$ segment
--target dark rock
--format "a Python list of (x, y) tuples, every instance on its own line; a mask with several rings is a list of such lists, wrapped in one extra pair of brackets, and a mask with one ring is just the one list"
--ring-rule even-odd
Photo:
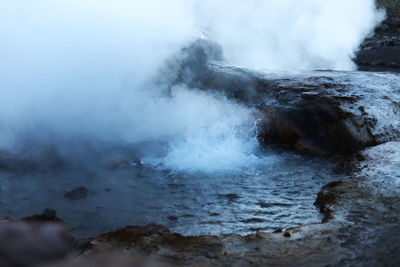
[(323, 186), (322, 190), (318, 193), (316, 201), (315, 200), (314, 205), (318, 207), (320, 211), (324, 216), (322, 222), (327, 222), (332, 219), (332, 211), (329, 206), (335, 203), (337, 196), (338, 192), (336, 192), (335, 188), (343, 184), (343, 181), (339, 180), (340, 181), (334, 181), (324, 186)]
[(86, 197), (88, 193), (88, 189), (82, 186), (75, 189), (64, 194), (64, 197), (69, 199), (74, 200), (81, 199)]
[[(152, 224), (145, 226), (132, 226), (120, 229), (116, 231), (101, 235), (97, 237), (92, 241), (92, 245), (89, 250), (85, 255), (90, 255), (90, 252), (102, 250), (102, 243), (109, 247), (110, 243), (115, 248), (122, 248), (126, 250), (136, 251), (140, 255), (145, 256), (160, 252), (165, 249), (174, 252), (160, 255), (159, 260), (161, 259), (164, 264), (169, 263), (173, 265), (185, 265), (186, 260), (190, 259), (189, 263), (197, 260), (195, 258), (205, 258), (211, 261), (221, 259), (223, 255), (221, 240), (215, 236), (183, 236), (179, 234), (172, 233), (166, 228), (159, 225)], [(188, 255), (188, 258), (182, 255)]]
[(45, 209), (41, 215), (42, 217), (47, 219), (50, 220), (54, 220), (56, 217), (57, 212), (55, 210), (51, 209)]
[(391, 26), (398, 27), (400, 27), (400, 18), (388, 18), (390, 19), (386, 19), (384, 22), (384, 24)]
[(118, 245), (126, 246), (127, 245), (131, 246), (141, 239), (143, 237), (148, 237), (153, 235), (157, 235), (170, 234), (169, 230), (163, 226), (155, 224), (150, 224), (145, 226), (130, 226), (120, 229), (116, 231), (100, 235), (97, 239), (103, 241), (109, 241), (113, 240), (118, 242)]
[(360, 49), (357, 54), (357, 56), (354, 60), (359, 67), (360, 70), (367, 71), (388, 71), (399, 72), (400, 60), (400, 39), (399, 24), (400, 18), (392, 17), (383, 22), (383, 23), (376, 28), (374, 36), (368, 38), (360, 45)]
[(71, 237), (66, 228), (63, 224), (59, 224), (44, 222), (36, 223), (31, 223), (20, 221), (16, 221), (14, 222), (0, 223), (0, 266), (9, 267), (15, 267), (44, 266), (49, 263), (65, 258), (70, 250)]
[(344, 183), (343, 182), (342, 180), (341, 180), (337, 180), (339, 181), (334, 181), (327, 184), (328, 185), (323, 186), (323, 189), (332, 188), (336, 187)]
[(168, 216), (168, 218), (167, 216), (168, 220), (175, 221), (179, 219), (177, 216)]
[(64, 223), (63, 220), (57, 217), (57, 213), (55, 210), (51, 209), (46, 209), (39, 215), (34, 215), (26, 217), (21, 218), (20, 220), (25, 222), (36, 223), (50, 222), (57, 223)]
[(290, 232), (285, 232), (284, 235), (284, 237), (291, 237), (291, 236)]
[(297, 140), (294, 146), (297, 149), (304, 152), (316, 155), (324, 155), (329, 154), (328, 150), (324, 148), (325, 144), (318, 143), (318, 138), (309, 137), (307, 138), (302, 137)]
[(336, 165), (332, 167), (333, 172), (338, 175), (341, 174), (342, 174), (346, 173), (349, 168), (349, 163), (351, 162), (347, 161), (340, 161), (340, 162), (336, 164)]
[(383, 61), (374, 61), (369, 65), (374, 66), (384, 66), (385, 64), (385, 62)]

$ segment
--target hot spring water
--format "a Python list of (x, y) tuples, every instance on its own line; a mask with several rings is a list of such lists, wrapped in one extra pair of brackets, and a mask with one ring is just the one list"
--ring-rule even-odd
[[(273, 231), (308, 223), (321, 221), (321, 215), (313, 204), (317, 193), (323, 185), (338, 178), (332, 173), (331, 168), (335, 162), (324, 159), (314, 158), (277, 150), (268, 150), (258, 154), (258, 162), (241, 167), (239, 170), (210, 172), (173, 170), (150, 165), (134, 166), (111, 170), (105, 166), (90, 166), (86, 169), (71, 169), (60, 172), (36, 172), (29, 174), (10, 173), (4, 171), (0, 173), (0, 203), (2, 208), (0, 212), (1, 217), (8, 216), (16, 218), (42, 212), (46, 208), (55, 209), (77, 236), (92, 236), (128, 225), (142, 225), (153, 223), (165, 225), (172, 231), (188, 235), (210, 234), (217, 235), (233, 233), (246, 234), (258, 231)], [(86, 187), (89, 191), (85, 198), (73, 200), (65, 198), (64, 193), (80, 186)]]

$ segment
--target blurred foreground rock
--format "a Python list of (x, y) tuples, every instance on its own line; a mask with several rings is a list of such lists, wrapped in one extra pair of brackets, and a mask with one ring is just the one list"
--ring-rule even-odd
[(0, 223), (0, 267), (15, 267), (42, 266), (42, 264), (63, 259), (67, 256), (70, 250), (71, 236), (68, 230), (59, 218), (50, 210), (46, 210), (43, 214), (26, 217), (16, 221), (7, 220)]

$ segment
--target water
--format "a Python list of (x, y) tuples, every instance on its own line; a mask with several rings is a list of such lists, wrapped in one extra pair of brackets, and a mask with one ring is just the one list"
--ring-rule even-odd
[[(79, 127), (62, 135), (55, 131), (49, 131), (51, 124), (25, 131), (29, 137), (27, 143), (46, 146), (54, 142), (61, 157), (74, 162), (54, 171), (26, 170), (10, 171), (2, 170), (0, 157), (0, 217), (8, 216), (15, 218), (41, 213), (45, 208), (53, 208), (77, 236), (88, 237), (129, 225), (163, 224), (172, 231), (187, 235), (213, 234), (220, 235), (233, 233), (242, 235), (262, 231), (272, 231), (320, 221), (322, 216), (313, 204), (322, 186), (341, 177), (333, 174), (331, 168), (340, 159), (312, 157), (274, 148), (260, 149), (256, 137), (254, 109), (251, 104), (240, 104), (221, 95), (180, 86), (171, 88), (171, 96), (158, 97), (153, 108), (133, 115), (141, 119), (125, 128), (126, 142), (112, 135), (112, 143), (104, 136), (90, 132), (87, 138), (83, 138)], [(357, 101), (341, 102), (340, 108), (353, 114), (361, 120), (369, 118), (375, 123), (369, 126), (379, 142), (398, 137), (399, 91), (399, 75), (387, 73), (340, 72), (318, 72), (291, 74), (255, 74), (226, 67), (215, 72), (229, 81), (240, 84), (238, 90), (252, 84), (254, 79), (275, 79), (280, 86), (325, 94), (335, 99), (356, 96)], [(34, 159), (42, 165), (54, 158), (54, 154), (39, 150), (33, 145), (33, 149), (15, 154), (24, 159), (20, 163)], [(80, 186), (88, 187), (89, 191), (87, 197), (75, 201), (64, 198), (65, 193)], [(106, 161), (124, 158), (132, 164), (122, 164), (122, 168), (110, 169)], [(276, 98), (260, 91), (256, 98), (273, 105)], [(228, 82), (215, 87), (222, 92), (235, 89)], [(109, 124), (110, 128), (114, 133), (121, 128)], [(141, 144), (129, 147), (135, 140)], [(159, 103), (168, 104), (161, 110)], [(102, 136), (106, 141), (97, 141)], [(10, 138), (5, 138), (5, 143), (9, 143)], [(10, 150), (19, 151), (14, 146)]]
[[(206, 173), (199, 171), (179, 171), (150, 165), (134, 166), (111, 170), (103, 164), (95, 164), (87, 168), (73, 168), (57, 172), (42, 172), (24, 173), (1, 171), (0, 176), (1, 191), (0, 196), (0, 217), (8, 216), (16, 218), (41, 212), (45, 207), (55, 209), (77, 237), (92, 236), (128, 225), (142, 225), (150, 223), (158, 223), (166, 226), (172, 231), (188, 235), (212, 234), (219, 235), (232, 233), (246, 234), (258, 231), (270, 231), (321, 221), (321, 216), (313, 203), (320, 188), (325, 184), (338, 178), (330, 170), (335, 161), (315, 158), (277, 150), (267, 150), (258, 155), (261, 164), (244, 167), (239, 171), (220, 171), (212, 173)], [(90, 190), (86, 198), (75, 200), (66, 199), (63, 194), (79, 186), (85, 186)]]

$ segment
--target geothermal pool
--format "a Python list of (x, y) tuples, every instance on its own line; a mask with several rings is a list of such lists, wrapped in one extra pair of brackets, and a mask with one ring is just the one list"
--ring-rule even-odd
[[(258, 154), (259, 165), (250, 165), (239, 170), (210, 172), (175, 170), (169, 169), (161, 165), (144, 164), (139, 166), (133, 163), (122, 165), (114, 169), (102, 162), (81, 167), (72, 167), (56, 171), (13, 172), (4, 170), (0, 172), (0, 193), (0, 217), (8, 216), (15, 218), (41, 213), (45, 208), (55, 209), (75, 235), (81, 237), (88, 237), (129, 225), (143, 225), (151, 223), (163, 224), (172, 231), (187, 235), (196, 235), (205, 234), (220, 235), (233, 233), (238, 234), (246, 234), (258, 231), (274, 231), (303, 224), (321, 221), (321, 215), (313, 204), (321, 187), (329, 182), (338, 178), (331, 170), (335, 161), (296, 154), (288, 151), (271, 149)], [(88, 196), (73, 200), (64, 197), (65, 193), (80, 186), (88, 188)]]

